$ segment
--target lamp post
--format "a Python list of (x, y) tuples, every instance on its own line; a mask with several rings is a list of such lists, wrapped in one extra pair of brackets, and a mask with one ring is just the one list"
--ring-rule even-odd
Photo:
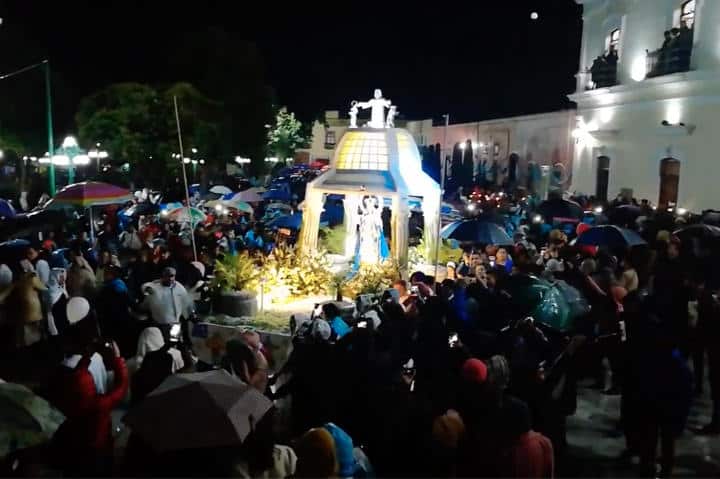
[[(0, 75), (0, 81), (40, 67), (44, 67), (46, 102), (46, 117), (48, 141), (48, 156), (52, 157), (54, 150), (52, 111), (51, 82), (50, 66), (48, 59), (38, 63), (24, 67), (8, 74)], [(55, 191), (55, 173), (54, 166), (51, 162), (48, 166), (49, 187), (50, 195), (54, 197)]]
[[(54, 151), (54, 141), (52, 115), (51, 81), (50, 67), (49, 60), (44, 60), (45, 70), (46, 98), (46, 116), (48, 140), (48, 155), (52, 158)], [(55, 176), (55, 170), (54, 166), (51, 162), (48, 167), (48, 171), (50, 196), (54, 196), (56, 191)]]

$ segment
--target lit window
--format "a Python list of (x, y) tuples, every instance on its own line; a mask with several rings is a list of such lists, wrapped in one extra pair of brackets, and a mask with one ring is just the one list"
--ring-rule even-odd
[(620, 29), (615, 29), (610, 33), (610, 37), (609, 50), (613, 51), (618, 52), (619, 43), (620, 39)]
[(325, 144), (329, 146), (332, 145), (333, 147), (336, 143), (336, 140), (335, 131), (327, 131), (325, 135)]
[(688, 28), (693, 28), (695, 19), (695, 12), (696, 0), (688, 0), (682, 5), (681, 10), (681, 14), (680, 19), (681, 25), (684, 21)]
[(380, 170), (384, 171), (388, 170), (388, 152), (384, 133), (354, 132), (345, 133), (340, 151), (338, 151), (336, 169), (364, 170)]

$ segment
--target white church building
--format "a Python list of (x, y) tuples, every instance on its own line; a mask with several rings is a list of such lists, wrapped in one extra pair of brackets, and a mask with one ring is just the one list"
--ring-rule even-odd
[(575, 141), (571, 190), (610, 199), (623, 192), (663, 206), (674, 205), (696, 211), (720, 206), (720, 0), (575, 0), (584, 6), (584, 26), (577, 89), (570, 99), (577, 103), (577, 122), (572, 132)]

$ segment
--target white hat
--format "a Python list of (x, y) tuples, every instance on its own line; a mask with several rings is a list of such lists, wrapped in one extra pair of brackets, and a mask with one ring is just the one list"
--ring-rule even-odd
[(77, 323), (83, 319), (87, 316), (90, 310), (90, 306), (88, 302), (85, 298), (81, 297), (71, 297), (67, 303), (66, 308), (66, 312), (68, 323), (72, 325)]

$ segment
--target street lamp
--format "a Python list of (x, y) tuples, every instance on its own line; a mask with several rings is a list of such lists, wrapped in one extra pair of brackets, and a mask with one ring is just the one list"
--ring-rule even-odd
[(89, 158), (97, 161), (97, 173), (100, 174), (101, 164), (101, 160), (108, 158), (109, 156), (108, 152), (100, 149), (102, 143), (97, 142), (94, 149), (88, 152), (88, 156)]

